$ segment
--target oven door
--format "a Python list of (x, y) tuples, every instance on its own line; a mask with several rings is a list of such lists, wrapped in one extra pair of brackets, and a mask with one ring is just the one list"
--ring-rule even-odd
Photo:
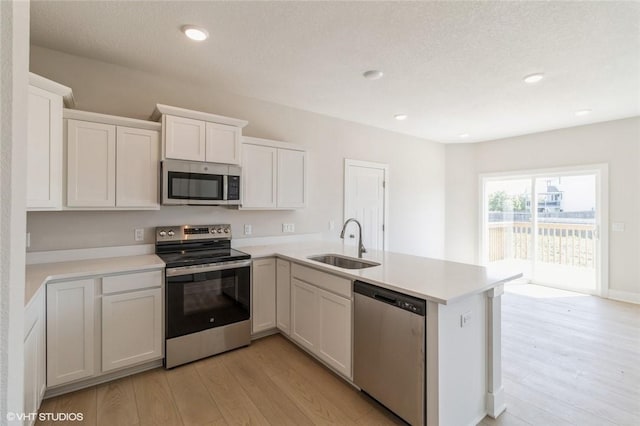
[(250, 261), (236, 261), (221, 264), (204, 266), (200, 265), (167, 269), (166, 276), (166, 338), (168, 339), (250, 319)]

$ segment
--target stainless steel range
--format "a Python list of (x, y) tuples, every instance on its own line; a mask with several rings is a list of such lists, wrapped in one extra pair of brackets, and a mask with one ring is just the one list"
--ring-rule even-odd
[(250, 255), (231, 248), (231, 226), (227, 225), (170, 226), (156, 227), (156, 253), (166, 264), (165, 325), (165, 367), (170, 368), (206, 357), (250, 344), (250, 270), (251, 266)]

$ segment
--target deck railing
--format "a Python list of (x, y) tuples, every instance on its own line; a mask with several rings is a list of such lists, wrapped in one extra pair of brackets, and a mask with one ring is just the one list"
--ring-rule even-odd
[[(594, 224), (548, 223), (538, 223), (538, 241), (537, 260), (542, 262), (577, 267), (593, 268), (595, 264), (595, 228)], [(531, 222), (489, 222), (489, 262), (507, 259), (520, 259), (525, 260), (530, 259), (533, 250), (532, 227)]]

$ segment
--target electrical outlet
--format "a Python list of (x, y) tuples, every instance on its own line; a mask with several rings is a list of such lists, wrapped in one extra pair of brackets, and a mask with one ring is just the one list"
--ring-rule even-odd
[(460, 326), (463, 327), (467, 326), (470, 322), (472, 317), (471, 315), (471, 311), (468, 311), (460, 316)]
[(328, 225), (329, 229), (330, 230), (334, 230), (335, 228), (335, 222), (334, 220), (330, 220)]
[(295, 224), (289, 223), (283, 223), (282, 226), (282, 232), (285, 233), (291, 233), (295, 232)]
[(144, 229), (142, 228), (136, 228), (134, 231), (134, 237), (135, 241), (144, 241)]
[(251, 235), (252, 233), (252, 225), (248, 224), (245, 224), (244, 227), (244, 235)]
[(617, 232), (624, 232), (625, 230), (625, 223), (621, 222), (613, 222), (612, 225), (612, 231)]
[(31, 243), (30, 238), (30, 234), (28, 231), (26, 234), (26, 248), (30, 248)]

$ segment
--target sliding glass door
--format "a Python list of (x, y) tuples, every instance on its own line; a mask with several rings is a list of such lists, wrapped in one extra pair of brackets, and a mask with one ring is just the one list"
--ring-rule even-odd
[(530, 282), (592, 294), (601, 294), (602, 260), (602, 239), (600, 233), (600, 223), (602, 219), (602, 168), (570, 170), (512, 175), (488, 176), (483, 177), (483, 227), (482, 252), (484, 263), (492, 268), (520, 270)]

